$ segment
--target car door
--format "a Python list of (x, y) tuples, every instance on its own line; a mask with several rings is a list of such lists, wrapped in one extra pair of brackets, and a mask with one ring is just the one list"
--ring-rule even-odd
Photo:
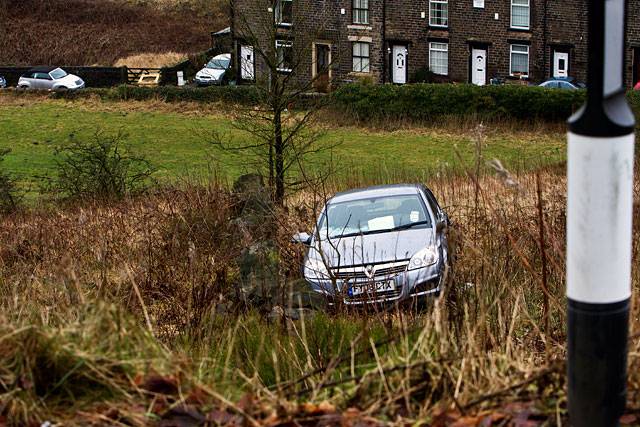
[(48, 73), (39, 72), (34, 74), (35, 89), (42, 90), (46, 90), (51, 89), (53, 80), (52, 79), (49, 75)]

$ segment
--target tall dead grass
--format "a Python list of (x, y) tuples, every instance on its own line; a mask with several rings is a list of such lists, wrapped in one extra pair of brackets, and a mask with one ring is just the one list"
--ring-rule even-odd
[[(237, 294), (238, 254), (256, 241), (249, 231), (238, 233), (238, 222), (230, 221), (238, 207), (233, 195), (219, 185), (158, 191), (151, 195), (118, 203), (35, 210), (5, 217), (0, 221), (0, 414), (13, 424), (44, 419), (80, 424), (101, 419), (144, 425), (151, 415), (165, 418), (172, 408), (186, 404), (203, 414), (213, 405), (257, 425), (299, 411), (293, 402), (322, 402), (385, 419), (446, 425), (442, 413), (467, 416), (485, 409), (499, 410), (505, 402), (526, 402), (528, 412), (550, 423), (566, 421), (563, 370), (565, 330), (564, 277), (565, 182), (562, 171), (549, 168), (535, 173), (511, 174), (495, 162), (491, 168), (479, 163), (468, 167), (468, 176), (442, 174), (428, 182), (453, 221), (450, 240), (456, 258), (446, 293), (424, 312), (348, 313), (327, 314), (315, 311), (260, 313), (260, 307), (237, 313), (230, 303)], [(290, 233), (311, 227), (318, 194), (305, 193), (291, 200), (288, 212), (278, 212), (276, 239), (281, 257), (279, 277), (285, 285), (297, 277), (299, 249), (287, 244)], [(633, 338), (630, 350), (629, 406), (639, 408), (639, 341)], [(638, 333), (638, 268), (633, 269), (634, 295), (631, 334)], [(146, 379), (159, 374), (174, 390), (149, 393)], [(354, 175), (348, 186), (368, 185)], [(328, 193), (346, 187), (344, 183), (323, 189)], [(634, 238), (634, 256), (640, 240)], [(640, 182), (635, 183), (637, 201)]]

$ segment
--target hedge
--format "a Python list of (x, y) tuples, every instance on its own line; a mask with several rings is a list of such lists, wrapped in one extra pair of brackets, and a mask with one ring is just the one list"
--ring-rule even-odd
[[(535, 86), (525, 86), (507, 85), (482, 87), (465, 84), (417, 84), (400, 86), (394, 85), (373, 85), (351, 84), (340, 87), (334, 94), (334, 108), (351, 115), (358, 120), (391, 120), (406, 119), (420, 121), (432, 119), (441, 116), (467, 116), (471, 115), (481, 118), (513, 118), (527, 121), (531, 120), (560, 121), (565, 120), (585, 102), (586, 90), (569, 90), (547, 89)], [(628, 94), (629, 100), (637, 116), (640, 111), (640, 92), (636, 91)]]
[[(328, 99), (319, 95), (302, 97), (294, 107), (300, 109), (308, 108), (318, 102), (327, 105), (342, 114), (346, 114), (360, 121), (403, 120), (425, 121), (444, 116), (475, 116), (482, 119), (492, 119), (509, 118), (528, 121), (538, 120), (549, 121), (565, 121), (585, 100), (586, 91), (580, 90), (569, 90), (547, 89), (533, 86), (502, 85), (481, 87), (465, 84), (415, 84), (399, 86), (395, 85), (348, 84), (339, 87)], [(204, 88), (186, 87), (149, 87), (121, 86), (107, 89), (91, 88), (74, 93), (53, 94), (52, 96), (70, 99), (97, 96), (104, 100), (114, 101), (125, 100), (159, 100), (167, 102), (197, 102), (210, 103), (221, 102), (244, 105), (257, 105), (261, 98), (259, 90), (252, 86), (220, 86)], [(636, 115), (640, 118), (640, 91), (628, 92), (628, 99)]]
[(53, 97), (68, 99), (77, 99), (95, 96), (107, 101), (135, 100), (135, 101), (158, 100), (166, 102), (199, 102), (208, 103), (223, 102), (247, 105), (254, 105), (259, 102), (260, 94), (254, 86), (214, 86), (205, 88), (165, 86), (155, 87), (143, 87), (123, 85), (117, 87), (105, 89), (97, 88), (90, 88), (75, 92), (57, 93), (52, 94)]

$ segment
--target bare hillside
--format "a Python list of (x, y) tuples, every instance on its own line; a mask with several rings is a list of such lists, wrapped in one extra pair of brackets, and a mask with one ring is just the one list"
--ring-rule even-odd
[(222, 6), (223, 1), (179, 0), (0, 0), (0, 65), (109, 65), (121, 58), (143, 53), (159, 53), (170, 52), (192, 53), (207, 49), (210, 45), (210, 32), (227, 26), (227, 18)]

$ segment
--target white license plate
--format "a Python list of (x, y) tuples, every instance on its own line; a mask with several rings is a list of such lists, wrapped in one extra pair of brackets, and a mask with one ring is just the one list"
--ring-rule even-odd
[(364, 294), (368, 294), (383, 293), (397, 290), (396, 289), (396, 284), (394, 280), (389, 280), (387, 281), (368, 283), (354, 285), (349, 288), (349, 295), (354, 296)]

